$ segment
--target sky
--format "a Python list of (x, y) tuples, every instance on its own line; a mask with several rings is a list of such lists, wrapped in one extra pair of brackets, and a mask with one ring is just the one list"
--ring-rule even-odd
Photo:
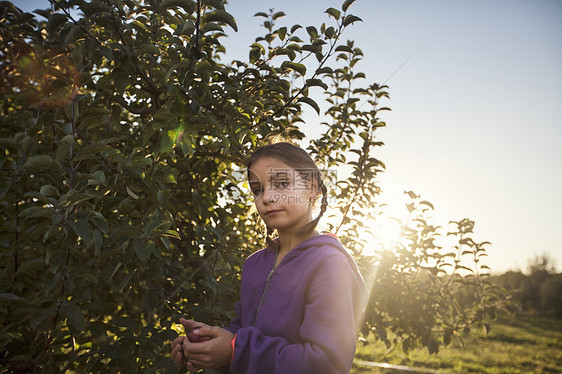
[[(487, 263), (495, 273), (517, 269), (526, 270), (530, 260), (536, 255), (549, 254), (560, 272), (562, 264), (562, 2), (555, 0), (425, 0), (357, 0), (347, 11), (362, 18), (363, 22), (350, 26), (342, 36), (363, 50), (364, 58), (359, 67), (367, 76), (365, 83), (384, 83), (388, 84), (391, 99), (385, 104), (393, 110), (380, 115), (388, 126), (380, 131), (379, 139), (386, 144), (374, 155), (386, 164), (386, 170), (379, 180), (383, 191), (381, 197), (398, 216), (403, 191), (412, 190), (434, 204), (436, 222), (444, 226), (451, 220), (471, 219), (475, 221), (475, 240), (490, 241)], [(279, 20), (279, 25), (319, 25), (330, 20), (324, 12), (328, 7), (341, 8), (341, 2), (332, 0), (262, 0), (258, 2), (247, 0), (230, 0), (227, 9), (236, 19), (239, 31), (235, 33), (230, 30), (223, 42), (227, 49), (227, 58), (247, 60), (248, 47), (262, 31), (260, 24), (264, 19), (253, 17), (256, 12), (272, 9), (285, 12), (287, 16)], [(19, 0), (13, 2), (25, 11), (48, 7), (48, 0)], [(322, 118), (313, 113), (306, 113), (305, 133), (317, 134)]]

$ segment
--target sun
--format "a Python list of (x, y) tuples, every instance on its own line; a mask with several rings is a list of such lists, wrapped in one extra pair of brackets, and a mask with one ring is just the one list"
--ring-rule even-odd
[[(380, 202), (374, 203), (359, 217), (349, 217), (359, 225), (354, 234), (363, 244), (362, 254), (366, 256), (372, 256), (377, 257), (382, 251), (387, 250), (393, 251), (401, 242), (405, 223), (408, 219), (408, 210), (404, 208), (405, 200), (402, 195), (396, 197), (387, 195), (385, 199)], [(323, 226), (329, 231), (338, 235), (342, 225), (342, 214), (338, 209), (328, 208), (325, 215), (326, 219)]]
[(402, 223), (400, 219), (389, 215), (384, 212), (366, 221), (364, 233), (367, 244), (363, 251), (363, 255), (372, 256), (384, 250), (393, 249), (399, 241), (401, 237), (402, 227)]

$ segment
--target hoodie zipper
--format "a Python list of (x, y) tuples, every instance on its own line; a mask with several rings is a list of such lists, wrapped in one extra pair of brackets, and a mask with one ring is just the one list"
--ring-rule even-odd
[(259, 301), (252, 325), (253, 326), (254, 326), (260, 309), (266, 292), (268, 288), (269, 283), (276, 268), (275, 264), (276, 264), (279, 252), (277, 250), (275, 257), (272, 269), (269, 272), (267, 276), (265, 285), (261, 295)]

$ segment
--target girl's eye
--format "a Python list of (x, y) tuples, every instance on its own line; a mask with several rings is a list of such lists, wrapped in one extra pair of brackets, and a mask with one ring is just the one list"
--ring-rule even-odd
[(279, 189), (287, 189), (289, 186), (289, 181), (279, 181), (275, 183), (275, 187)]
[(254, 188), (256, 189), (252, 189), (252, 193), (254, 196), (258, 196), (262, 191), (262, 189), (260, 188)]

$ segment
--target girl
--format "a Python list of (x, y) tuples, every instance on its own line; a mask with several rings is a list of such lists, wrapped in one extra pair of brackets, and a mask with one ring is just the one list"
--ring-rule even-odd
[[(242, 275), (240, 301), (236, 304), (237, 318), (225, 329), (183, 319), (179, 321), (190, 331), (189, 336), (181, 336), (174, 341), (171, 356), (178, 366), (194, 370), (198, 368), (220, 369), (225, 372), (256, 374), (307, 373), (349, 373), (355, 352), (356, 334), (364, 307), (368, 300), (368, 291), (352, 259), (335, 236), (316, 232), (316, 227), (327, 206), (327, 189), (313, 160), (303, 149), (289, 143), (281, 142), (257, 148), (247, 163), (248, 179), (258, 213), (267, 227), (267, 247), (253, 254), (246, 260)], [(312, 220), (313, 207), (321, 194), (320, 214)], [(277, 239), (271, 238), (276, 231)]]

